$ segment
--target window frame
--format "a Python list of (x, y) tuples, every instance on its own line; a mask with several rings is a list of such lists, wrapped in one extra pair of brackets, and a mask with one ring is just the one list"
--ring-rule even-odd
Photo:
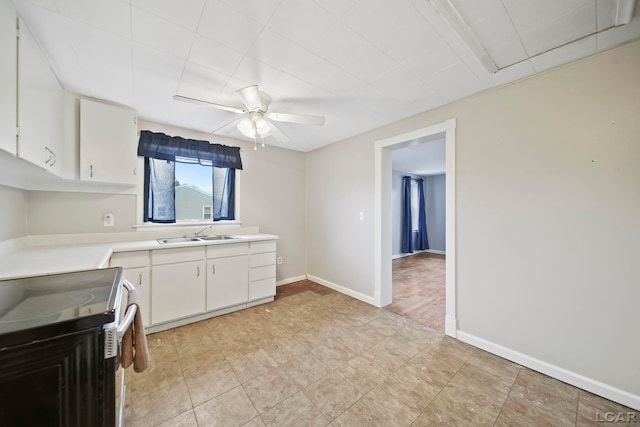
[(214, 228), (218, 226), (226, 226), (236, 224), (240, 225), (243, 223), (241, 219), (241, 196), (242, 169), (235, 169), (234, 196), (234, 220), (222, 220), (216, 221), (199, 219), (187, 220), (183, 220), (173, 223), (164, 223), (144, 222), (144, 170), (145, 158), (138, 155), (138, 162), (136, 171), (143, 171), (143, 173), (136, 173), (137, 181), (135, 190), (136, 206), (136, 223), (133, 227), (137, 229), (150, 228), (177, 228), (201, 225), (212, 225)]

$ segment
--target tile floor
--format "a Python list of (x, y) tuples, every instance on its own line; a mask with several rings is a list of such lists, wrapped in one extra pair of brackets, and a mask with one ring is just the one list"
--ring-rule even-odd
[(445, 336), (439, 332), (382, 309), (378, 309), (336, 292), (319, 293), (310, 290), (288, 296), (271, 303), (148, 336), (152, 364), (146, 372), (138, 374), (126, 371), (127, 395), (126, 426), (380, 426), (469, 425), (578, 426), (597, 425), (606, 412), (633, 412), (640, 421), (638, 413)]
[(422, 252), (409, 256), (396, 259), (392, 261), (393, 303), (385, 307), (385, 309), (427, 326), (443, 332), (444, 331), (445, 311), (445, 256), (441, 255)]

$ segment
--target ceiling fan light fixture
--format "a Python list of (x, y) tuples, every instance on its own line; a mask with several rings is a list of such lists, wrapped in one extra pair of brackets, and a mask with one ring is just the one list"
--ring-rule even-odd
[(269, 135), (271, 128), (269, 124), (263, 117), (259, 117), (255, 122), (255, 128), (258, 134), (263, 138)]
[(245, 117), (238, 122), (237, 129), (245, 136), (249, 138), (255, 138), (256, 128), (253, 120), (249, 117)]

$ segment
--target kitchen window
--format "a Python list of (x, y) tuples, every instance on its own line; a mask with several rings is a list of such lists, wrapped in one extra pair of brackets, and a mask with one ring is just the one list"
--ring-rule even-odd
[(235, 170), (242, 168), (238, 147), (229, 147), (198, 140), (189, 140), (179, 137), (174, 137), (142, 130), (137, 154), (145, 157), (144, 198), (144, 222), (165, 223), (208, 221), (235, 220)]

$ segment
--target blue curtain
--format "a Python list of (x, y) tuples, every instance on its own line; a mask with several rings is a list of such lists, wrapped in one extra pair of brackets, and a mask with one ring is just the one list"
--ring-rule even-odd
[(145, 158), (144, 196), (144, 222), (148, 221), (158, 223), (175, 223), (175, 163), (171, 161), (162, 160), (150, 158)]
[(234, 220), (235, 193), (234, 189), (235, 181), (235, 169), (227, 168), (219, 168), (213, 167), (212, 179), (213, 179), (213, 221), (224, 220)]
[(427, 232), (426, 223), (426, 212), (424, 190), (424, 179), (418, 179), (418, 202), (419, 206), (418, 223), (418, 232), (415, 250), (424, 250), (429, 249)]
[(150, 131), (142, 130), (140, 136), (138, 150), (138, 156), (174, 161), (179, 157), (178, 161), (191, 162), (197, 162), (204, 165), (225, 168), (242, 169), (242, 164), (239, 147), (233, 147), (217, 144), (210, 144), (208, 141), (187, 139), (180, 137), (172, 137), (162, 133), (155, 133)]
[(413, 236), (412, 225), (411, 202), (411, 177), (406, 176), (403, 178), (404, 194), (402, 220), (402, 253), (413, 253)]

